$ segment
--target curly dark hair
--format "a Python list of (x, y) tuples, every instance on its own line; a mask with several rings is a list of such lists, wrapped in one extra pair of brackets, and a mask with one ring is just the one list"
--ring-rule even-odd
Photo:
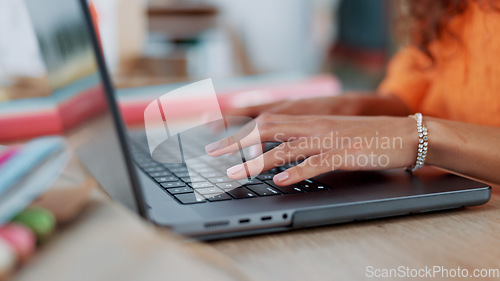
[(499, 10), (498, 5), (498, 0), (408, 0), (405, 2), (409, 21), (409, 32), (407, 33), (412, 44), (416, 46), (434, 62), (435, 58), (429, 49), (429, 44), (435, 40), (439, 39), (446, 35), (450, 36), (458, 41), (459, 39), (448, 27), (450, 20), (456, 16), (461, 14), (466, 10), (469, 3), (473, 1), (482, 2), (488, 2), (489, 7), (497, 11)]

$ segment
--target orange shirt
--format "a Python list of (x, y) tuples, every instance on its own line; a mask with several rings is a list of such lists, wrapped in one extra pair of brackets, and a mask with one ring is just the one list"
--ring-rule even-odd
[(420, 112), (425, 115), (465, 122), (486, 125), (500, 126), (500, 12), (494, 11), (480, 1), (469, 1), (469, 5), (465, 12), (457, 16), (450, 21), (450, 29), (459, 37), (459, 41), (450, 38), (444, 39), (431, 43), (429, 50), (434, 54), (436, 62), (432, 65), (429, 58), (415, 47), (409, 46), (402, 49), (390, 61), (385, 79), (381, 83), (378, 90), (383, 95), (391, 94), (398, 97), (414, 112)]

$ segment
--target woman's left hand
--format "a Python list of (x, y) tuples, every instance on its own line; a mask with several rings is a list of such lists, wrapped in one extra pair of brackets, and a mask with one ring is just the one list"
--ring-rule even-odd
[[(309, 178), (334, 170), (374, 170), (395, 168), (411, 166), (415, 160), (418, 143), (417, 128), (415, 120), (408, 117), (365, 117), (269, 115), (265, 114), (258, 117), (253, 125), (249, 124), (241, 129), (239, 133), (206, 146), (206, 150), (208, 154), (215, 157), (240, 150), (239, 146), (244, 147), (267, 142), (281, 142), (279, 146), (244, 163), (247, 167), (241, 164), (227, 169), (227, 176), (236, 180), (246, 178), (248, 173), (253, 176), (282, 165), (303, 160), (301, 163), (274, 176), (273, 180), (277, 185), (284, 186), (302, 181)], [(258, 129), (258, 134), (254, 133), (248, 134), (254, 125)]]

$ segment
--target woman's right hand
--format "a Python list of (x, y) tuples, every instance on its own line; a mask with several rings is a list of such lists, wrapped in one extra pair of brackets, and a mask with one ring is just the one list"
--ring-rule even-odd
[(238, 108), (231, 108), (223, 111), (224, 116), (247, 116), (255, 118), (264, 113), (269, 114), (306, 115), (377, 115), (406, 116), (411, 113), (405, 104), (395, 96), (391, 95), (381, 96), (374, 93), (369, 94), (357, 93), (345, 93), (340, 96), (324, 97), (296, 100), (290, 100), (254, 106)]
[(297, 100), (289, 100), (254, 106), (238, 108), (233, 108), (225, 110), (223, 114), (227, 116), (248, 116), (254, 118), (264, 113), (269, 114), (307, 115), (356, 115), (360, 114), (360, 109), (358, 99), (358, 97), (353, 95), (342, 95), (344, 96), (314, 98)]

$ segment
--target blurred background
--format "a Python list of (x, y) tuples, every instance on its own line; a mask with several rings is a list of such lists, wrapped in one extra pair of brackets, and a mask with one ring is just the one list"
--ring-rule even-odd
[[(224, 78), (282, 73), (299, 73), (307, 75), (322, 73), (332, 73), (340, 79), (343, 90), (361, 90), (374, 89), (383, 76), (386, 63), (396, 48), (393, 38), (393, 25), (397, 1), (387, 0), (174, 0), (91, 0), (91, 9), (98, 27), (104, 54), (116, 87), (121, 88), (177, 82), (207, 78)], [(41, 58), (25, 4), (18, 0), (0, 0), (0, 101), (50, 95), (50, 89), (45, 82), (46, 70)]]

